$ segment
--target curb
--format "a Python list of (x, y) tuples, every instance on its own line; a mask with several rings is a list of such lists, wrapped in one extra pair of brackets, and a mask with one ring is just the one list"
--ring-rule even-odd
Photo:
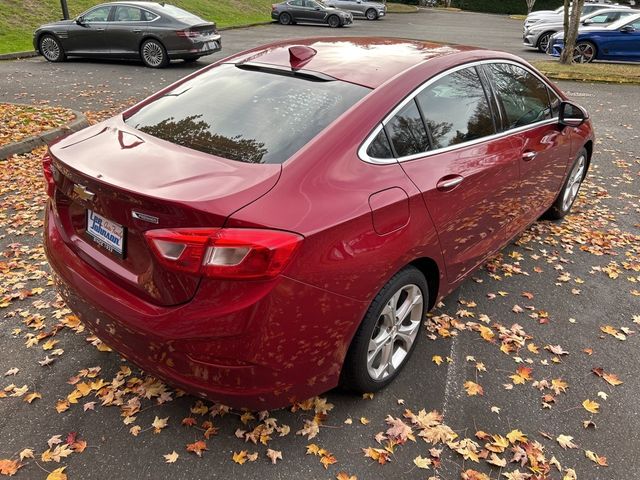
[(39, 55), (36, 51), (27, 51), (23, 52), (16, 52), (12, 53), (0, 54), (0, 60), (8, 60), (26, 58), (35, 57)]
[(18, 142), (11, 143), (0, 147), (0, 160), (5, 160), (13, 155), (27, 153), (36, 148), (47, 144), (65, 134), (79, 131), (91, 125), (83, 113), (73, 110), (70, 111), (75, 115), (75, 119), (68, 124), (42, 133), (34, 136), (28, 137)]
[(257, 22), (243, 25), (231, 26), (224, 27), (220, 28), (217, 28), (218, 31), (222, 31), (239, 29), (252, 27), (257, 26), (259, 26), (268, 25), (276, 22), (276, 20), (269, 20), (271, 21)]

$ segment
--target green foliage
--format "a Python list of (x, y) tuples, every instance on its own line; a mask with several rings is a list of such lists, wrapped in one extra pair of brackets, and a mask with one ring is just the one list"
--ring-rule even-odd
[[(32, 39), (32, 33), (40, 24), (61, 19), (60, 0), (27, 0), (23, 1), (15, 0), (0, 0), (0, 54), (12, 52), (33, 50)], [(271, 8), (272, 0), (173, 0), (168, 2), (192, 12), (208, 20), (213, 20), (221, 27), (244, 25), (252, 23), (269, 21)], [(101, 0), (67, 0), (71, 16), (76, 16), (92, 6), (98, 4)]]
[[(502, 0), (498, 1), (494, 0), (453, 0), (452, 5), (456, 7), (471, 11), (504, 14), (527, 14), (527, 5), (525, 0)], [(563, 4), (562, 0), (536, 0), (533, 10), (552, 10), (557, 8)]]

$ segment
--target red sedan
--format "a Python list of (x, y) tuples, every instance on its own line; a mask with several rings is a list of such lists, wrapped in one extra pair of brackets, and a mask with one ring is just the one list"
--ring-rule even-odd
[(69, 136), (52, 146), (43, 161), (49, 196), (45, 237), (46, 251), (66, 303), (100, 338), (139, 366), (192, 393), (239, 407), (259, 409), (280, 407), (341, 385), (359, 392), (377, 391), (395, 378), (413, 351), (426, 312), (481, 264), (542, 215), (558, 219), (569, 212), (589, 166), (595, 140), (587, 113), (522, 59), (505, 53), (416, 41), (373, 38), (326, 38), (277, 43), (240, 53), (194, 73), (113, 118)]

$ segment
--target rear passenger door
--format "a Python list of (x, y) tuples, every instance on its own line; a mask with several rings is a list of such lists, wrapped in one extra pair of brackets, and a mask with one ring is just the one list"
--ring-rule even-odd
[(570, 129), (560, 126), (557, 118), (560, 99), (541, 79), (523, 67), (515, 64), (497, 62), (487, 64), (483, 66), (495, 92), (501, 112), (503, 133), (511, 133), (509, 136), (515, 144), (515, 160), (519, 168), (521, 207), (522, 211), (513, 222), (508, 225), (507, 234), (511, 236), (539, 218), (551, 206), (559, 191), (572, 154)]
[(481, 262), (490, 254), (502, 246), (506, 240), (506, 227), (519, 204), (518, 179), (518, 159), (513, 157), (511, 139), (492, 137), (497, 129), (492, 98), (485, 89), (478, 70), (474, 67), (467, 67), (447, 74), (431, 82), (385, 123), (385, 131), (392, 144), (394, 153), (409, 177), (422, 193), (428, 211), (436, 227), (443, 252), (448, 280), (453, 283)]
[(158, 16), (138, 7), (127, 5), (116, 5), (113, 20), (107, 27), (106, 37), (111, 54), (118, 56), (138, 57), (140, 44), (143, 37), (151, 21)]

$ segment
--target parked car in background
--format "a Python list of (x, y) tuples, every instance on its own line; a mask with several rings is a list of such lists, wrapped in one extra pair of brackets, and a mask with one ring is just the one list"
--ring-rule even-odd
[(125, 2), (100, 3), (72, 20), (65, 20), (43, 25), (34, 32), (33, 39), (34, 48), (50, 62), (60, 62), (70, 57), (141, 59), (146, 66), (154, 68), (165, 67), (174, 59), (194, 61), (201, 57), (221, 50), (221, 37), (217, 31), (215, 23), (207, 21), (180, 8), (161, 2)]
[[(604, 60), (636, 62), (640, 61), (640, 12), (634, 15), (624, 18), (604, 28), (592, 27), (585, 27), (579, 30), (573, 55), (574, 63), (587, 63), (597, 60)], [(548, 52), (552, 56), (560, 56), (564, 47), (564, 33), (558, 33), (551, 37)]]
[(323, 4), (350, 12), (354, 17), (363, 17), (369, 20), (376, 20), (386, 15), (387, 9), (386, 4), (378, 1), (356, 0), (324, 0)]
[[(547, 22), (557, 22), (563, 20), (564, 10), (563, 6), (551, 11), (549, 10), (535, 11), (527, 16), (524, 22), (524, 28), (530, 27), (532, 25)], [(610, 3), (601, 2), (595, 3), (585, 3), (581, 12), (581, 16), (587, 15), (601, 9), (614, 7), (625, 8), (630, 8), (622, 5), (618, 5)]]
[[(546, 53), (550, 37), (558, 32), (562, 32), (564, 28), (563, 21), (561, 20), (557, 22), (542, 22), (539, 24), (535, 24), (525, 29), (523, 37), (523, 45), (536, 48), (540, 51)], [(634, 15), (637, 11), (627, 8), (619, 8), (607, 8), (595, 11), (580, 18), (580, 26), (604, 27), (618, 20), (627, 16)]]
[(261, 410), (279, 407), (322, 393), (340, 384), (361, 393), (379, 390), (396, 378), (414, 350), (427, 311), (542, 214), (557, 219), (569, 213), (591, 161), (594, 137), (587, 113), (525, 61), (511, 54), (470, 47), (391, 38), (328, 37), (273, 43), (231, 56), (188, 76), (116, 116), (56, 142), (42, 160), (48, 195), (44, 236), (45, 250), (66, 305), (103, 341), (148, 372), (190, 392), (240, 408)]
[(299, 23), (322, 23), (334, 28), (351, 24), (353, 21), (353, 15), (349, 12), (330, 6), (314, 0), (288, 0), (281, 3), (272, 5), (271, 17), (283, 25), (289, 25)]

